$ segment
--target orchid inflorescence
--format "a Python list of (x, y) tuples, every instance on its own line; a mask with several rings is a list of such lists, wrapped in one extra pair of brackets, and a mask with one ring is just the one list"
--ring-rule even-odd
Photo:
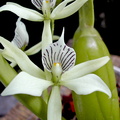
[[(58, 41), (53, 42), (53, 36), (51, 31), (50, 22), (52, 20), (64, 18), (69, 16), (77, 11), (87, 0), (65, 0), (55, 7), (55, 0), (32, 0), (32, 3), (40, 10), (44, 13), (42, 14), (34, 10), (29, 9), (21, 6), (15, 3), (10, 2), (0, 7), (0, 11), (8, 10), (15, 13), (20, 17), (17, 22), (16, 25), (15, 35), (14, 39), (10, 42), (4, 38), (0, 36), (0, 42), (3, 46), (5, 48), (1, 50), (1, 54), (2, 54), (4, 58), (16, 64), (13, 65), (18, 65), (21, 70), (18, 74), (10, 83), (1, 94), (3, 96), (19, 94), (25, 94), (35, 96), (42, 96), (44, 91), (51, 87), (51, 92), (46, 102), (48, 106), (47, 115), (47, 120), (61, 120), (62, 111), (62, 107), (60, 91), (60, 86), (64, 86), (73, 91), (77, 94), (82, 95), (87, 95), (92, 93), (96, 91), (102, 92), (106, 94), (111, 98), (111, 92), (107, 85), (103, 81), (100, 77), (92, 73), (104, 65), (108, 62), (110, 58), (106, 56), (96, 59), (87, 61), (77, 65), (75, 65), (76, 58), (76, 54), (73, 48), (71, 48), (65, 44), (64, 39), (64, 27), (60, 37)], [(26, 51), (25, 49), (29, 41), (29, 37), (26, 28), (24, 24), (21, 20), (22, 18), (33, 21), (44, 21), (44, 27), (42, 35), (42, 42), (40, 42), (36, 45)], [(42, 49), (42, 62), (44, 69), (44, 71), (37, 66), (29, 59), (28, 55), (32, 55), (40, 51)], [(68, 5), (66, 4), (72, 2)]]

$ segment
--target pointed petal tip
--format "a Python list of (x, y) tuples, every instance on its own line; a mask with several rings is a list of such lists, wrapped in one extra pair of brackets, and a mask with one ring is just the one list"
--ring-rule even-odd
[(109, 56), (105, 56), (101, 58), (106, 59), (107, 62), (108, 60), (109, 62), (110, 58)]
[(109, 99), (112, 97), (112, 94), (109, 88), (100, 77), (94, 74), (90, 74), (86, 75), (82, 77), (76, 79), (65, 81), (61, 81), (61, 82), (60, 84), (65, 86), (74, 91), (76, 94), (81, 95), (86, 95), (90, 94), (94, 92), (101, 92), (107, 95), (108, 95)]

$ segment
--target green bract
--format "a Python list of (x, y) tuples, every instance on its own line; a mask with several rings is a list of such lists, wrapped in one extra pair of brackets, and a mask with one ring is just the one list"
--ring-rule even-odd
[[(74, 0), (76, 1), (70, 0), (65, 0), (62, 2), (54, 9), (52, 8), (55, 6), (56, 0), (32, 0), (32, 3), (40, 10), (42, 10), (43, 14), (40, 13), (34, 10), (27, 8), (24, 7), (12, 2), (7, 2), (5, 6), (4, 4), (1, 8), (0, 6), (0, 12), (5, 11), (10, 11), (14, 13), (20, 17), (31, 21), (44, 21), (46, 19), (54, 19), (52, 20), (61, 19), (67, 17), (73, 14), (80, 9), (80, 7), (88, 0)], [(71, 3), (68, 5), (66, 4)]]
[(4, 96), (8, 95), (21, 94), (26, 94), (34, 96), (41, 96), (43, 91), (47, 89), (51, 85), (52, 89), (49, 100), (48, 101), (48, 113), (47, 119), (50, 120), (61, 120), (61, 116), (62, 106), (61, 102), (60, 89), (59, 87), (62, 85), (69, 88), (70, 89), (80, 95), (86, 95), (96, 91), (99, 91), (104, 93), (111, 97), (111, 93), (109, 89), (105, 83), (101, 80), (101, 78), (96, 75), (90, 73), (98, 69), (104, 65), (109, 61), (109, 57), (107, 56), (85, 62), (74, 66), (76, 58), (76, 54), (74, 50), (66, 45), (64, 42), (64, 29), (60, 38), (57, 42), (52, 43), (45, 47), (44, 48), (42, 52), (42, 61), (45, 71), (50, 74), (47, 74), (44, 72), (31, 61), (30, 60), (24, 52), (14, 45), (8, 41), (1, 37), (0, 38), (0, 42), (4, 47), (4, 51), (2, 52), (3, 56), (7, 56), (7, 58), (9, 58), (14, 59), (14, 60), (18, 65), (21, 68), (22, 72), (20, 72), (4, 90), (1, 95)]

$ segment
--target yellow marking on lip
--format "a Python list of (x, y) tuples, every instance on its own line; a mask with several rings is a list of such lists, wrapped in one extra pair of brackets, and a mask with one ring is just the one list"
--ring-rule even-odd
[(60, 63), (59, 63), (53, 63), (54, 66), (58, 65), (56, 64), (61, 65)]
[(46, 3), (50, 3), (48, 2), (50, 1), (46, 0)]

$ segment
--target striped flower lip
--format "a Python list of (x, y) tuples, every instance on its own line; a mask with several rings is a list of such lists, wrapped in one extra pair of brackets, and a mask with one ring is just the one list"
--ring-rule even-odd
[(50, 7), (53, 8), (55, 6), (56, 0), (31, 0), (32, 3), (37, 9), (42, 10), (43, 2), (44, 1), (47, 3), (51, 2), (50, 3)]
[(44, 68), (45, 68), (49, 71), (51, 72), (52, 67), (53, 65), (58, 64), (61, 66), (62, 70), (62, 72), (64, 72), (68, 70), (72, 67), (74, 66), (76, 58), (76, 54), (73, 48), (68, 47), (64, 42), (64, 29), (62, 33), (62, 34), (59, 40), (58, 41), (51, 44), (45, 49), (43, 50), (42, 55), (42, 61)]

